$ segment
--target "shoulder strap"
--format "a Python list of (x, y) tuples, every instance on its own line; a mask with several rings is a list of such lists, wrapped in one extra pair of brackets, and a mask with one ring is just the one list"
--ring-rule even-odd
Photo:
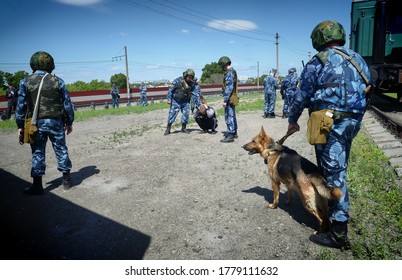
[(364, 81), (367, 86), (369, 85), (369, 81), (367, 77), (364, 73), (361, 68), (354, 59), (350, 56), (339, 50), (335, 48), (332, 49), (337, 53), (341, 55), (349, 61), (357, 70), (359, 74), (360, 74)]
[(36, 100), (33, 114), (31, 123), (35, 125), (36, 123), (38, 112), (39, 103), (40, 95), (44, 79), (48, 74), (47, 72), (42, 78), (40, 83)]
[(315, 56), (318, 58), (322, 65), (325, 65), (328, 59), (328, 51), (322, 51), (318, 53)]

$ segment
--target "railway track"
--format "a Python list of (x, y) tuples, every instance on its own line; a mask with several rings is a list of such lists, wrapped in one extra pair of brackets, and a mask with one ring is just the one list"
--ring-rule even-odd
[(369, 106), (369, 110), (372, 111), (378, 121), (393, 135), (398, 139), (402, 139), (402, 104), (396, 102), (392, 103), (386, 100), (375, 97), (372, 101), (371, 105)]

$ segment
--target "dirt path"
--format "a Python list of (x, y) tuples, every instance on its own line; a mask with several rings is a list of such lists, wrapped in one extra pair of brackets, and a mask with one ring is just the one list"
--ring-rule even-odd
[[(247, 112), (238, 114), (239, 138), (233, 143), (224, 144), (219, 142), (226, 127), (222, 116), (218, 116), (218, 134), (202, 134), (196, 123), (189, 124), (190, 134), (181, 133), (176, 126), (168, 136), (163, 135), (165, 128), (168, 110), (161, 110), (139, 115), (113, 116), (75, 123), (73, 133), (68, 136), (68, 144), (73, 166), (72, 174), (75, 187), (67, 192), (60, 187), (61, 180), (50, 144), (47, 149), (47, 172), (44, 178), (46, 195), (32, 198), (23, 194), (22, 189), (30, 185), (30, 149), (28, 145), (20, 146), (14, 135), (0, 135), (1, 215), (8, 230), (4, 233), (10, 241), (6, 250), (2, 250), (2, 259), (36, 258), (51, 259), (188, 259), (192, 260), (255, 259), (314, 259), (322, 248), (308, 241), (308, 237), (316, 229), (316, 221), (302, 207), (297, 196), (292, 207), (286, 206), (286, 193), (283, 187), (278, 210), (264, 208), (273, 197), (263, 159), (257, 155), (250, 156), (240, 147), (256, 135), (263, 124), (267, 133), (278, 139), (286, 132), (287, 121), (281, 118), (263, 119), (262, 112)], [(313, 147), (307, 144), (305, 132), (289, 138), (286, 144), (313, 161)], [(340, 259), (350, 259), (349, 254), (333, 250), (333, 255)], [(306, 114), (300, 119), (300, 125), (305, 128)]]

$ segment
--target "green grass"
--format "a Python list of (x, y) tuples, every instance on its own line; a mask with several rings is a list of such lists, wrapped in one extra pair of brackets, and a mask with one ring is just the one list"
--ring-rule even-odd
[[(387, 162), (386, 156), (371, 140), (362, 130), (354, 140), (351, 152), (348, 171), (348, 182), (351, 205), (350, 213), (351, 219), (349, 230), (349, 236), (352, 246), (351, 252), (353, 259), (360, 259), (365, 260), (369, 259), (382, 260), (402, 259), (401, 235), (402, 231), (402, 192), (401, 181)], [(114, 115), (137, 114), (169, 108), (168, 104), (158, 102), (145, 107), (136, 106), (128, 107), (122, 106), (118, 109), (79, 110), (74, 113), (77, 122), (99, 117)], [(262, 111), (263, 105), (263, 93), (240, 95), (240, 103), (236, 108), (236, 112)], [(325, 260), (343, 258), (339, 254), (323, 247), (315, 258)], [(117, 142), (123, 137), (134, 135), (141, 135), (145, 131), (153, 127), (146, 127), (141, 130), (120, 132), (113, 133), (111, 137)], [(0, 133), (16, 133), (16, 125), (14, 120), (0, 121)], [(208, 104), (219, 104), (213, 106), (216, 110), (218, 115), (223, 115), (223, 109), (220, 105), (222, 97), (207, 97)], [(280, 106), (280, 98), (278, 98), (277, 106)], [(194, 122), (192, 117), (189, 122)]]
[(352, 250), (353, 254), (356, 259), (402, 259), (402, 240), (401, 236), (402, 230), (402, 193), (401, 182), (394, 171), (387, 163), (387, 158), (381, 150), (363, 133), (359, 133), (354, 140), (351, 153), (350, 164), (348, 171), (348, 180), (351, 204), (351, 231), (350, 235), (352, 243)]

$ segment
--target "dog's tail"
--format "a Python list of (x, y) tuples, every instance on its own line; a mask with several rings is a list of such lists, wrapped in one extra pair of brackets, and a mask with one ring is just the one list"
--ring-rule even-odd
[(338, 188), (329, 188), (327, 185), (325, 180), (321, 175), (317, 174), (310, 174), (312, 184), (319, 194), (321, 196), (327, 199), (328, 200), (338, 200), (340, 199), (342, 195), (342, 191)]

